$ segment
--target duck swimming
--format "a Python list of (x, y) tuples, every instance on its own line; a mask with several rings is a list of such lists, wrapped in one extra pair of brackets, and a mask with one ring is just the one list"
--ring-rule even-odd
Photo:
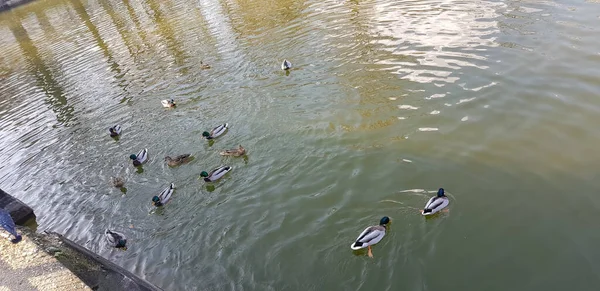
[(281, 66), (282, 70), (288, 70), (292, 68), (292, 66), (291, 61), (290, 63), (287, 59), (283, 59), (285, 60), (283, 61)]
[(167, 108), (174, 107), (176, 106), (176, 102), (175, 104), (174, 99), (166, 100), (166, 99), (161, 101), (162, 105)]
[(213, 170), (209, 173), (202, 171), (200, 176), (203, 177), (205, 182), (213, 182), (221, 178), (230, 171), (232, 170), (232, 167), (228, 166), (222, 166)]
[(171, 156), (167, 156), (166, 155), (165, 160), (170, 167), (175, 167), (188, 162), (191, 160), (191, 155), (189, 154), (182, 154), (184, 155), (179, 155), (173, 158), (169, 157)]
[(13, 243), (18, 243), (23, 238), (17, 233), (14, 221), (11, 216), (9, 212), (2, 208), (0, 208), (0, 226), (4, 229), (9, 233), (15, 237), (10, 241)]
[(220, 155), (225, 156), (233, 156), (237, 157), (242, 156), (246, 154), (246, 150), (240, 145), (239, 144), (239, 148), (235, 149), (225, 150), (220, 152)]
[(118, 232), (107, 229), (105, 233), (105, 236), (107, 241), (112, 247), (125, 249), (127, 240), (123, 234)]
[(210, 132), (204, 131), (206, 132), (203, 132), (202, 136), (207, 139), (213, 139), (220, 136), (225, 133), (228, 128), (228, 123), (226, 123), (213, 128)]
[(111, 180), (114, 186), (118, 188), (119, 188), (123, 187), (125, 182), (123, 178), (119, 177), (111, 177)]
[(147, 161), (148, 155), (148, 150), (146, 149), (142, 149), (137, 155), (133, 154), (130, 155), (130, 159), (133, 160), (133, 165), (137, 167), (138, 166), (140, 166)]
[(358, 250), (363, 248), (368, 247), (368, 256), (373, 257), (371, 246), (379, 242), (385, 236), (386, 232), (386, 227), (390, 222), (389, 217), (385, 216), (380, 220), (379, 225), (371, 226), (367, 227), (358, 237), (355, 242), (351, 246), (351, 250)]
[(208, 64), (206, 64), (201, 61), (200, 64), (200, 68), (203, 69), (209, 69), (212, 67)]
[(116, 137), (120, 135), (121, 133), (121, 127), (120, 125), (116, 125), (113, 127), (109, 128), (109, 132), (111, 137)]
[(175, 186), (172, 182), (169, 187), (165, 188), (158, 196), (154, 196), (152, 199), (152, 204), (157, 207), (159, 207), (164, 205), (168, 203), (173, 193)]
[(422, 215), (426, 216), (428, 215), (432, 215), (436, 213), (444, 208), (449, 205), (449, 200), (447, 196), (445, 196), (445, 192), (443, 188), (439, 188), (439, 189), (436, 196), (430, 198), (430, 199), (425, 206), (425, 208), (421, 211)]

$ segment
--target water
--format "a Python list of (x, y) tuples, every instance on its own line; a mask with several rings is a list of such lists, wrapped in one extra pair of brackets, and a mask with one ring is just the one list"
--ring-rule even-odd
[[(57, 231), (166, 290), (596, 290), (600, 280), (599, 232), (595, 231), (600, 212), (598, 177), (599, 164), (600, 76), (600, 5), (595, 1), (392, 1), (186, 1), (130, 0), (114, 1), (45, 0), (0, 14), (1, 57), (0, 62), (0, 187), (32, 206), (38, 215), (39, 230)], [(394, 221), (386, 237), (373, 250), (374, 258), (350, 251), (350, 244), (365, 227), (376, 223), (386, 214)], [(439, 186), (445, 188), (451, 197), (450, 212), (426, 220), (417, 213)], [(101, 234), (107, 227), (126, 233), (130, 246), (126, 252), (108, 248)], [(212, 188), (199, 179), (199, 172), (225, 164), (235, 169)], [(177, 186), (172, 202), (160, 211), (153, 211), (150, 198), (172, 182)], [(231, 130), (212, 145), (200, 138), (202, 131), (228, 121)], [(196, 160), (177, 168), (166, 167), (163, 156), (192, 153)], [(127, 156), (148, 147), (150, 160), (138, 174)], [(249, 152), (248, 158), (223, 158), (217, 152), (242, 144)], [(111, 175), (126, 178), (126, 195), (109, 184)], [(108, 136), (108, 127), (118, 123), (123, 126), (123, 136), (117, 142)], [(160, 100), (172, 97), (180, 104), (173, 110), (161, 108)], [(279, 68), (284, 57), (295, 65), (288, 75)], [(212, 69), (201, 70), (200, 61), (210, 64)]]

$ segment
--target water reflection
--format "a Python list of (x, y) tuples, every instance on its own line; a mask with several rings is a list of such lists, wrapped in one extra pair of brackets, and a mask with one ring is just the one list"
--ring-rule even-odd
[(25, 28), (24, 28), (20, 19), (13, 17), (11, 23), (8, 27), (17, 41), (23, 55), (28, 64), (28, 68), (31, 74), (35, 77), (36, 85), (42, 89), (46, 96), (46, 100), (49, 105), (51, 110), (56, 114), (56, 118), (59, 123), (65, 126), (69, 126), (75, 121), (74, 116), (74, 107), (68, 104), (63, 87), (55, 78), (53, 73), (45, 63)]

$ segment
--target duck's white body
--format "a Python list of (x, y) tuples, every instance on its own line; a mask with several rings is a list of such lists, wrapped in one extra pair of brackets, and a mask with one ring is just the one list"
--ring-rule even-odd
[(226, 132), (228, 128), (228, 123), (226, 123), (221, 125), (220, 125), (212, 129), (210, 133), (210, 136), (206, 137), (206, 139), (212, 139), (216, 138), (220, 136)]
[(425, 207), (422, 213), (424, 216), (432, 215), (438, 212), (449, 205), (449, 201), (448, 197), (444, 196), (440, 197), (439, 196), (435, 196), (431, 198), (430, 198)]
[(164, 107), (168, 108), (170, 107), (174, 107), (175, 105), (174, 101), (172, 100), (174, 99), (166, 100), (167, 99), (161, 101), (161, 102), (163, 106)]
[(119, 135), (121, 134), (121, 130), (122, 130), (120, 125), (115, 125), (115, 126), (109, 129), (110, 136), (114, 137)]
[(292, 65), (287, 59), (283, 59), (285, 60), (283, 61), (281, 66), (282, 70), (287, 70), (291, 69)]
[(233, 168), (229, 166), (222, 166), (218, 168), (213, 170), (209, 173), (208, 172), (208, 177), (206, 177), (205, 176), (204, 181), (209, 182), (213, 182), (220, 179), (221, 178), (226, 174), (232, 170)]
[(148, 151), (145, 147), (145, 149), (142, 149), (136, 156), (136, 160), (135, 158), (134, 162), (136, 161), (140, 164), (142, 164), (146, 162), (148, 158)]
[(126, 243), (126, 239), (125, 237), (122, 233), (114, 231), (107, 229), (105, 233), (105, 236), (108, 243), (113, 247), (119, 247), (119, 242), (120, 240), (124, 240)]
[(166, 188), (158, 195), (161, 205), (164, 205), (168, 203), (174, 191), (175, 187), (174, 183), (171, 183), (169, 187)]
[(356, 240), (351, 246), (351, 250), (358, 250), (376, 244), (382, 240), (386, 233), (386, 228), (380, 224), (376, 226), (372, 226), (368, 227), (360, 234)]

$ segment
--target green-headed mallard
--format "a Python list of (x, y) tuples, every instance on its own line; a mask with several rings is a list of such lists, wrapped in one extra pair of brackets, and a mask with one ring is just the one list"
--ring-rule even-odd
[(368, 256), (373, 257), (372, 253), (371, 246), (379, 242), (385, 236), (386, 232), (386, 227), (390, 222), (389, 217), (385, 216), (380, 220), (380, 225), (371, 226), (367, 227), (358, 237), (355, 242), (351, 245), (351, 249), (356, 250), (368, 247)]
[(169, 202), (174, 190), (175, 186), (172, 182), (169, 187), (165, 188), (158, 196), (154, 196), (152, 199), (152, 204), (157, 207), (163, 206)]
[(173, 158), (169, 157), (171, 156), (167, 156), (166, 155), (165, 160), (170, 167), (175, 167), (188, 162), (191, 160), (191, 155), (189, 154), (182, 154), (184, 155), (179, 155)]
[(126, 247), (127, 240), (123, 234), (118, 232), (107, 229), (105, 233), (105, 236), (107, 241), (112, 247), (125, 249)]
[(287, 70), (291, 69), (292, 66), (291, 61), (290, 63), (287, 59), (283, 59), (285, 60), (283, 61), (281, 66), (282, 70)]
[(176, 106), (176, 102), (175, 104), (174, 99), (171, 99), (169, 100), (166, 99), (161, 101), (162, 105), (167, 108), (174, 107)]
[(246, 150), (240, 145), (239, 144), (239, 148), (235, 149), (225, 150), (220, 152), (220, 155), (227, 156), (233, 156), (237, 157), (242, 156), (246, 154)]
[(148, 155), (148, 150), (146, 149), (142, 149), (137, 155), (133, 154), (130, 155), (130, 159), (133, 160), (133, 165), (136, 166), (136, 167), (141, 165), (147, 161)]
[(436, 196), (430, 198), (425, 207), (421, 212), (424, 216), (432, 215), (436, 213), (444, 208), (449, 205), (449, 200), (447, 196), (445, 196), (445, 192), (443, 188), (440, 188), (438, 191)]
[(109, 128), (109, 133), (111, 137), (116, 137), (120, 135), (121, 133), (121, 127), (120, 125), (116, 125), (113, 127)]
[(226, 132), (228, 128), (228, 123), (226, 123), (213, 128), (210, 132), (204, 131), (206, 132), (203, 132), (202, 136), (207, 139), (213, 139), (220, 136)]
[(203, 177), (205, 182), (213, 182), (221, 178), (230, 171), (232, 170), (232, 167), (228, 166), (222, 166), (213, 170), (209, 173), (202, 171), (200, 176)]

